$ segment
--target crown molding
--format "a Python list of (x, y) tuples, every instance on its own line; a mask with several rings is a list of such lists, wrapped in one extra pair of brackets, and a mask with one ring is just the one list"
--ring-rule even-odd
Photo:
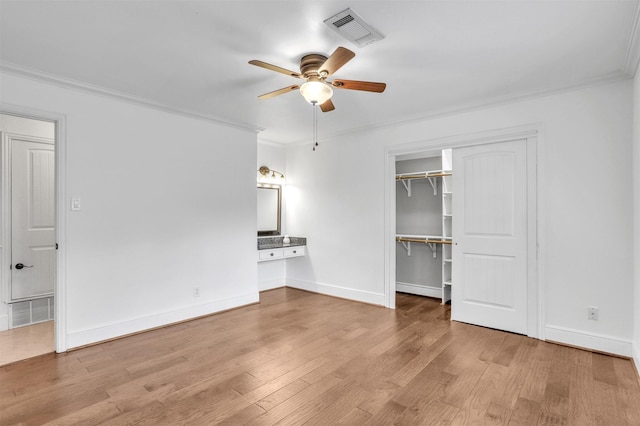
[(634, 17), (629, 36), (629, 42), (622, 69), (624, 72), (632, 77), (635, 77), (640, 61), (640, 2), (637, 2)]
[[(482, 101), (458, 105), (447, 109), (435, 110), (429, 113), (412, 116), (400, 121), (387, 122), (350, 129), (343, 132), (336, 133), (318, 139), (319, 143), (327, 142), (333, 139), (354, 135), (378, 129), (388, 128), (403, 125), (436, 119), (484, 109), (491, 107), (510, 104), (533, 99), (547, 97), (570, 92), (631, 79), (628, 74), (619, 71), (604, 75), (579, 83), (552, 88), (534, 91), (523, 92), (516, 94), (497, 97)], [(310, 140), (299, 140), (286, 144), (292, 146), (310, 144)]]
[(105, 97), (140, 106), (149, 108), (168, 113), (205, 121), (222, 126), (251, 132), (257, 134), (265, 129), (250, 124), (230, 122), (223, 119), (173, 107), (153, 101), (123, 93), (88, 83), (59, 76), (0, 60), (0, 71), (2, 72), (68, 89)]
[(286, 144), (268, 139), (261, 139), (259, 136), (257, 142), (260, 145), (269, 146), (279, 148), (285, 148)]

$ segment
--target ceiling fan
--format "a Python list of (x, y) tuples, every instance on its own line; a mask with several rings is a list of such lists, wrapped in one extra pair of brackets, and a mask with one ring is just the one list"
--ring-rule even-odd
[(250, 64), (307, 81), (300, 85), (293, 85), (258, 96), (259, 99), (267, 99), (299, 89), (301, 93), (310, 104), (319, 105), (323, 112), (333, 111), (335, 107), (331, 99), (333, 88), (364, 91), (382, 93), (386, 87), (385, 83), (335, 79), (331, 81), (325, 80), (354, 57), (355, 53), (343, 47), (338, 47), (329, 57), (319, 54), (309, 54), (302, 57), (300, 63), (300, 72), (295, 72), (257, 60), (250, 60)]

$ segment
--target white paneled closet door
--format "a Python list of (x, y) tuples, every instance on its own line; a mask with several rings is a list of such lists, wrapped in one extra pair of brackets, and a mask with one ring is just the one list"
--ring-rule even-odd
[(527, 211), (527, 140), (519, 140), (453, 149), (453, 162), (455, 170), (453, 177), (453, 211), (455, 215), (453, 222), (452, 303), (452, 320), (459, 321), (527, 335), (527, 293), (528, 289), (527, 256)]

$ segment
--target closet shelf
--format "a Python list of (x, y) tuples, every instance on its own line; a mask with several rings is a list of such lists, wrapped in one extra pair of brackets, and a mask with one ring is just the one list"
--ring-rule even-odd
[(436, 170), (432, 171), (417, 172), (405, 174), (396, 174), (396, 180), (404, 180), (419, 179), (423, 179), (432, 177), (436, 177), (451, 176), (452, 174), (451, 172), (447, 172), (442, 170)]
[(413, 179), (427, 179), (432, 188), (433, 188), (434, 196), (437, 196), (437, 189), (436, 178), (441, 177), (450, 176), (453, 174), (447, 171), (441, 170), (435, 170), (431, 171), (418, 172), (405, 174), (396, 174), (396, 181), (401, 181), (406, 190), (408, 197), (411, 197), (411, 183)]
[(433, 254), (433, 258), (437, 258), (437, 245), (451, 245), (452, 241), (450, 237), (436, 236), (408, 235), (396, 235), (396, 241), (401, 243), (407, 252), (407, 256), (411, 256), (411, 243), (418, 243), (427, 244), (431, 249)]

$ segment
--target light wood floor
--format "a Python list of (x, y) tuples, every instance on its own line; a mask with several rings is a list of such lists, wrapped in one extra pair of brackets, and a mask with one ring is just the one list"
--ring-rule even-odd
[(63, 354), (45, 356), (0, 368), (0, 424), (105, 425), (201, 425), (222, 424), (359, 425), (505, 424), (640, 425), (640, 388), (631, 361), (551, 344), (516, 335), (449, 321), (449, 308), (432, 299), (398, 294), (396, 311), (289, 289), (278, 289), (261, 294), (261, 304), (251, 306)]
[(36, 356), (48, 353), (54, 352), (55, 348), (54, 339), (54, 321), (48, 321), (46, 322), (28, 326), (16, 328), (10, 330), (0, 331), (0, 366)]

